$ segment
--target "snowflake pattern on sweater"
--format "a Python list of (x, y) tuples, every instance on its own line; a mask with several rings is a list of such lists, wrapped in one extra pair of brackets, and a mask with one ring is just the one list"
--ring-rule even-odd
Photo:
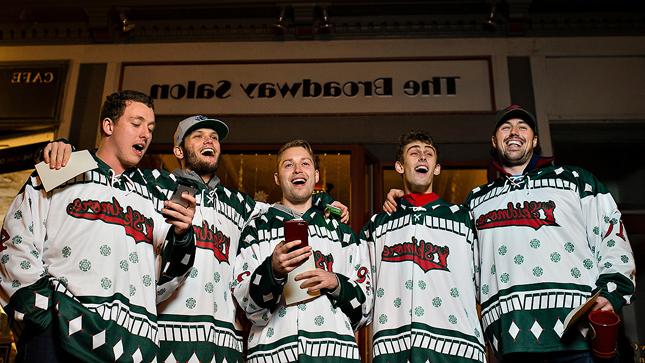
[(103, 162), (97, 158), (98, 167), (78, 176), (49, 192), (45, 192), (36, 173), (31, 176), (11, 205), (2, 229), (3, 245), (0, 260), (0, 298), (10, 319), (14, 333), (19, 336), (26, 324), (37, 331), (52, 325), (57, 329), (62, 348), (82, 361), (131, 361), (150, 362), (156, 359), (158, 336), (156, 305), (163, 297), (158, 294), (158, 289), (170, 291), (180, 284), (190, 269), (194, 253), (193, 232), (189, 232), (182, 241), (176, 241), (173, 233), (160, 211), (170, 191), (159, 190), (150, 184), (144, 172), (138, 169), (131, 169), (118, 176)]
[(633, 255), (617, 206), (605, 186), (586, 170), (567, 166), (547, 166), (533, 170), (516, 180), (504, 177), (472, 191), (466, 202), (473, 211), (481, 254), (481, 277), (479, 291), (482, 307), (482, 318), (486, 336), (496, 350), (502, 354), (518, 352), (546, 352), (589, 349), (582, 334), (575, 334), (562, 342), (563, 324), (566, 315), (597, 290), (610, 301), (616, 310), (629, 303), (634, 290), (634, 275), (635, 271)]
[(484, 342), (476, 307), (475, 280), (477, 247), (468, 210), (438, 199), (420, 207), (415, 207), (402, 198), (395, 213), (382, 213), (374, 216), (361, 231), (361, 239), (370, 246), (374, 275), (375, 302), (373, 312), (373, 349), (374, 362), (485, 362)]
[[(159, 305), (159, 336), (160, 344), (159, 361), (186, 362), (192, 361), (211, 362), (242, 362), (243, 343), (242, 328), (236, 318), (236, 310), (230, 288), (233, 267), (237, 253), (239, 239), (242, 229), (256, 211), (256, 203), (249, 195), (224, 187), (215, 180), (213, 189), (192, 177), (191, 179), (178, 179), (181, 183), (193, 185), (197, 188), (196, 199), (197, 204), (193, 225), (195, 234), (196, 252), (195, 263), (183, 285), (168, 299)], [(161, 175), (157, 175), (156, 184), (173, 184), (173, 179), (164, 179)], [(188, 173), (181, 173), (176, 176), (192, 175)]]
[[(249, 195), (227, 188), (219, 183), (219, 179), (215, 175), (206, 185), (196, 173), (185, 170), (177, 170), (172, 173), (178, 179), (153, 171), (154, 183), (159, 187), (175, 189), (177, 182), (193, 186), (197, 189), (196, 198), (197, 205), (193, 225), (196, 244), (195, 263), (186, 281), (175, 293), (158, 306), (159, 314), (158, 318), (160, 347), (158, 360), (164, 362), (243, 362), (243, 344), (242, 327), (237, 316), (237, 308), (231, 292), (234, 266), (242, 230), (254, 216), (266, 211), (270, 207), (267, 203), (255, 202)], [(333, 201), (329, 194), (319, 193), (314, 196), (313, 201), (316, 205), (324, 205)]]
[(367, 245), (360, 243), (352, 230), (346, 225), (338, 223), (335, 219), (326, 219), (321, 209), (313, 206), (301, 217), (309, 223), (309, 244), (313, 249), (317, 267), (327, 269), (337, 274), (341, 288), (340, 295), (336, 298), (326, 294), (301, 304), (285, 306), (282, 296), (282, 286), (273, 278), (270, 257), (276, 245), (284, 239), (283, 223), (295, 217), (272, 206), (263, 216), (252, 220), (243, 232), (235, 268), (237, 279), (234, 290), (235, 297), (253, 325), (248, 338), (248, 362), (360, 362), (359, 349), (354, 337), (354, 331), (369, 321), (371, 306), (371, 277)]

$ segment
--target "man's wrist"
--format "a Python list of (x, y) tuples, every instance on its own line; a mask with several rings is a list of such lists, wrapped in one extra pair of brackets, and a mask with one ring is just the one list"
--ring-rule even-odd
[(178, 231), (175, 227), (173, 227), (174, 245), (183, 245), (187, 244), (192, 241), (192, 236), (189, 232), (191, 231), (187, 230), (186, 230), (182, 232)]
[(276, 284), (280, 285), (284, 285), (286, 282), (287, 275), (282, 275), (278, 272), (277, 272), (273, 263), (273, 258), (274, 256), (272, 254), (271, 259), (271, 272), (273, 280)]
[(336, 299), (340, 297), (341, 290), (341, 286), (340, 281), (337, 274), (334, 274), (335, 279), (336, 277), (337, 287), (332, 290), (328, 291), (328, 295)]

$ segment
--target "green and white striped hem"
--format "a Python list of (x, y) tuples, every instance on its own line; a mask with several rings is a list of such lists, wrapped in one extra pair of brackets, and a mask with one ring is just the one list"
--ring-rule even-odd
[(558, 308), (568, 308), (572, 309), (581, 305), (590, 296), (590, 292), (586, 292), (568, 289), (547, 289), (538, 291), (520, 291), (511, 293), (501, 297), (489, 306), (482, 310), (482, 322), (485, 330), (490, 325), (499, 319), (501, 315), (515, 311), (523, 311), (538, 310)]
[(242, 337), (237, 335), (233, 330), (216, 326), (215, 324), (207, 322), (177, 322), (159, 321), (159, 339), (161, 342), (165, 341), (174, 342), (209, 342), (221, 347), (229, 348), (238, 351), (242, 351), (243, 344)]
[(403, 351), (407, 351), (413, 348), (431, 350), (441, 354), (454, 356), (482, 361), (484, 361), (484, 350), (482, 346), (461, 338), (433, 333), (419, 329), (414, 329), (396, 335), (378, 338), (373, 341), (373, 355), (375, 358), (381, 355), (395, 354)]
[(271, 350), (261, 350), (248, 353), (247, 360), (248, 363), (277, 363), (298, 361), (300, 354), (311, 357), (317, 357), (338, 358), (352, 360), (360, 360), (360, 355), (358, 347), (356, 343), (352, 341), (346, 341), (330, 338), (321, 338), (311, 339), (306, 337), (300, 336), (297, 342), (292, 342), (281, 345)]
[[(92, 303), (86, 302), (82, 304), (85, 308), (98, 314), (104, 321), (113, 321), (123, 328), (128, 330), (131, 334), (146, 338), (153, 342), (157, 342), (157, 323), (144, 314), (132, 311), (130, 306), (115, 298), (114, 300), (101, 303)], [(56, 291), (65, 295), (77, 301), (80, 306), (81, 304), (69, 291), (64, 284), (55, 280), (54, 285)], [(75, 324), (80, 324), (80, 320), (77, 322), (70, 322), (70, 332), (75, 329), (71, 327)]]

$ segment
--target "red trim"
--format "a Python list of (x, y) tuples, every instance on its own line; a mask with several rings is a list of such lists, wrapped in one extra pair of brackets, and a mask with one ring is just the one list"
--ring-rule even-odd
[(439, 195), (433, 192), (429, 193), (410, 193), (403, 196), (403, 198), (409, 202), (413, 205), (419, 207), (426, 205), (439, 199)]

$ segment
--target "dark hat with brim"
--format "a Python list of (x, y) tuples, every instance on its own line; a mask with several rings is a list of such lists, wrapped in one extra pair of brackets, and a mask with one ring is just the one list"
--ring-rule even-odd
[(185, 136), (189, 134), (196, 129), (205, 128), (211, 129), (217, 132), (220, 142), (224, 140), (229, 131), (228, 127), (223, 121), (216, 119), (200, 115), (196, 115), (182, 120), (178, 125), (174, 135), (174, 140), (175, 146), (180, 146)]
[(512, 105), (496, 112), (496, 124), (493, 133), (495, 133), (500, 126), (502, 124), (506, 121), (511, 119), (518, 118), (522, 120), (529, 125), (532, 129), (534, 133), (537, 133), (537, 123), (534, 115), (530, 112), (518, 105)]

